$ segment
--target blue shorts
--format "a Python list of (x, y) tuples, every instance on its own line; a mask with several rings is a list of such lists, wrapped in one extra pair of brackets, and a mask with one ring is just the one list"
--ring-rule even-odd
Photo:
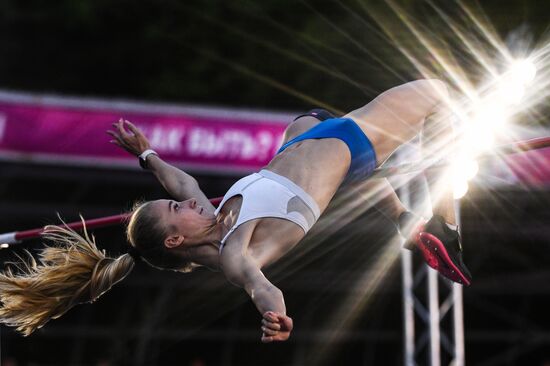
[(345, 182), (356, 182), (368, 178), (376, 166), (376, 155), (373, 147), (370, 141), (358, 125), (351, 118), (329, 118), (318, 124), (287, 142), (278, 150), (277, 155), (293, 144), (303, 140), (312, 139), (335, 138), (342, 140), (349, 148), (351, 155), (351, 164)]

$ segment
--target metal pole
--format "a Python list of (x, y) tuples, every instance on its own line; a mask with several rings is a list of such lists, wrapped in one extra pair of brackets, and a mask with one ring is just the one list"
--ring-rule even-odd
[[(427, 276), (428, 303), (429, 319), (430, 346), (429, 353), (431, 366), (440, 366), (441, 362), (440, 323), (440, 309), (439, 296), (438, 273), (424, 264), (426, 266)], [(430, 203), (425, 208), (426, 215), (433, 216), (433, 209), (432, 211), (433, 204), (432, 197), (429, 193), (424, 201)], [(425, 186), (430, 193), (430, 188), (427, 181), (425, 181)]]
[(457, 283), (453, 283), (453, 303), (454, 301), (453, 310), (454, 336), (455, 350), (455, 359), (454, 366), (465, 366), (465, 354), (464, 335), (463, 312), (463, 286)]
[(414, 305), (413, 284), (412, 253), (407, 250), (402, 250), (401, 256), (403, 287), (403, 310), (404, 332), (404, 344), (405, 348), (404, 357), (404, 366), (414, 366), (415, 362), (414, 358), (415, 352), (415, 336)]
[(429, 267), (428, 272), (428, 290), (429, 312), (430, 345), (430, 366), (440, 366), (441, 361), (440, 354), (440, 312), (438, 290), (438, 273)]
[[(455, 352), (454, 363), (455, 366), (465, 366), (465, 356), (464, 333), (463, 308), (463, 286), (453, 282), (453, 313), (454, 335)], [(460, 205), (460, 200), (455, 200), (455, 211), (456, 221), (460, 230), (461, 226)]]
[[(76, 231), (81, 230), (85, 227), (88, 229), (98, 228), (117, 225), (122, 223), (129, 218), (129, 214), (120, 214), (116, 215), (108, 216), (94, 219), (78, 221), (64, 224), (63, 226)], [(38, 238), (43, 234), (45, 229), (44, 227), (32, 229), (23, 231), (0, 234), (0, 244), (9, 246), (10, 245), (16, 244), (29, 239)], [(224, 197), (218, 197), (216, 198), (211, 198), (210, 202), (215, 206), (219, 205)], [(0, 248), (4, 248), (4, 246), (0, 246)]]
[[(403, 303), (404, 338), (404, 366), (415, 366), (415, 333), (414, 308), (413, 279), (412, 256), (412, 252), (408, 250), (401, 250), (402, 279)], [(409, 184), (403, 184), (400, 192), (401, 196), (400, 198), (405, 206), (410, 207), (411, 202)]]

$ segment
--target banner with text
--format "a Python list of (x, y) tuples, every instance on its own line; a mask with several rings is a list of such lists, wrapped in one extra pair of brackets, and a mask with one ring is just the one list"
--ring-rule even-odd
[(152, 146), (166, 161), (206, 171), (254, 171), (266, 165), (274, 155), (281, 143), (285, 125), (280, 117), (276, 120), (271, 120), (267, 117), (249, 118), (243, 121), (236, 117), (232, 118), (229, 110), (217, 116), (196, 114), (148, 112), (131, 110), (87, 108), (81, 107), (23, 103), (0, 101), (0, 156), (22, 160), (61, 162), (69, 162), (106, 165), (136, 165), (135, 158), (109, 142), (111, 138), (105, 131), (112, 128), (111, 124), (121, 117), (131, 121), (141, 129), (150, 141)]

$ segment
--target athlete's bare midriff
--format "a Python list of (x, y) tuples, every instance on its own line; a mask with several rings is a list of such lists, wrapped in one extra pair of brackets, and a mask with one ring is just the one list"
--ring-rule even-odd
[[(338, 139), (330, 138), (326, 139), (319, 139), (305, 140), (292, 145), (276, 157), (264, 168), (289, 179), (298, 185), (314, 199), (318, 205), (321, 212), (324, 211), (347, 174), (351, 160), (351, 156), (348, 148), (345, 143)], [(249, 241), (248, 252), (258, 263), (262, 267), (277, 260), (296, 245), (305, 235), (303, 229), (298, 225), (290, 221), (278, 218), (262, 218), (243, 223), (228, 239), (226, 245), (230, 245), (234, 241)], [(231, 215), (234, 222), (238, 217), (242, 201), (242, 196), (236, 196), (226, 202), (222, 210), (222, 215)], [(231, 226), (235, 222), (226, 224)]]
[(306, 191), (317, 203), (322, 213), (343, 181), (349, 169), (351, 161), (351, 155), (348, 147), (342, 140), (334, 138), (326, 138), (324, 139), (313, 139), (305, 140), (295, 143), (273, 158), (266, 168), (271, 171), (289, 179)]

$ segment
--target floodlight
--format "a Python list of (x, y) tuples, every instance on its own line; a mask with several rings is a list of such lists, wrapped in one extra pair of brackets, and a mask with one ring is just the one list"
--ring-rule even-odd
[(533, 62), (527, 59), (518, 60), (513, 63), (510, 68), (508, 73), (509, 73), (511, 78), (524, 85), (528, 84), (533, 81), (536, 75), (536, 68)]
[(457, 179), (453, 180), (453, 196), (455, 199), (459, 199), (463, 197), (467, 192), (469, 188), (467, 181), (464, 179)]

